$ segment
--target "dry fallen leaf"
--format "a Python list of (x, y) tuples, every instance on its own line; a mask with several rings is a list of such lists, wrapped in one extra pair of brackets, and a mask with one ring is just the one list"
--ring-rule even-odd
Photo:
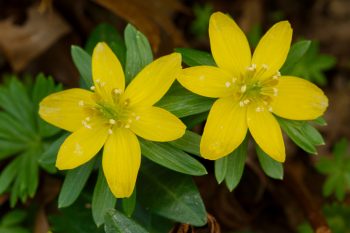
[(95, 2), (134, 25), (145, 34), (150, 41), (154, 51), (158, 50), (161, 40), (161, 29), (172, 39), (175, 47), (184, 46), (186, 43), (182, 33), (175, 26), (172, 18), (176, 12), (188, 13), (188, 9), (177, 0), (146, 0), (148, 1), (140, 0), (130, 0), (126, 1), (122, 0), (95, 0)]
[(208, 214), (207, 219), (208, 217), (208, 222), (206, 226), (205, 227), (197, 228), (192, 226), (188, 224), (179, 224), (174, 227), (170, 232), (171, 233), (221, 233), (220, 227), (216, 220), (212, 215)]
[(22, 25), (15, 25), (10, 18), (0, 21), (0, 48), (9, 62), (12, 68), (16, 72), (21, 71), (32, 60), (44, 52), (61, 37), (69, 32), (70, 28), (66, 22), (56, 13), (52, 10), (43, 14), (39, 13), (38, 7), (30, 7), (27, 12), (28, 16), (26, 22)]

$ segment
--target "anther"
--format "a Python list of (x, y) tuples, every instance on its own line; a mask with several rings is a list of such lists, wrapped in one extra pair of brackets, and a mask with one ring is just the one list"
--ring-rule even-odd
[(240, 107), (244, 107), (244, 105), (245, 105), (243, 101), (240, 101), (239, 104)]
[(127, 124), (123, 127), (128, 128), (130, 128), (130, 126), (131, 125)]
[(113, 130), (112, 129), (108, 129), (108, 134), (111, 134), (109, 135), (113, 134)]
[(140, 120), (140, 116), (136, 116), (135, 119), (135, 120), (139, 121), (137, 120)]
[(96, 79), (95, 81), (96, 83), (100, 83), (100, 79)]
[(246, 105), (248, 105), (250, 102), (250, 100), (248, 99), (246, 99), (242, 102)]
[(264, 108), (262, 107), (258, 107), (254, 110), (256, 110), (256, 112), (260, 112), (264, 111)]
[(96, 89), (95, 86), (91, 86), (90, 89), (90, 90), (94, 91)]
[(113, 93), (118, 95), (122, 93), (122, 90), (117, 88), (113, 90)]
[(82, 100), (81, 99), (78, 103), (78, 105), (82, 107), (83, 105), (84, 107), (84, 101)]
[(231, 83), (230, 82), (226, 82), (225, 85), (228, 89), (231, 85)]
[(270, 106), (269, 105), (268, 111), (272, 112), (273, 110), (274, 109)]
[(247, 87), (246, 85), (242, 85), (240, 89), (241, 93), (244, 93), (246, 91)]
[(116, 121), (113, 119), (109, 119), (109, 123), (112, 125), (116, 124)]
[(85, 119), (86, 121), (90, 121), (92, 119), (90, 117), (86, 117)]
[(272, 95), (277, 96), (278, 94), (278, 89), (277, 88), (273, 88), (273, 92), (274, 94)]
[(267, 69), (269, 68), (267, 64), (262, 64), (262, 68), (265, 70), (269, 70)]
[(252, 65), (247, 67), (247, 70), (251, 71), (255, 71), (256, 69), (256, 64), (252, 64)]
[(105, 82), (101, 82), (100, 85), (101, 87), (105, 86), (106, 83)]
[(232, 83), (235, 83), (237, 79), (238, 78), (233, 77), (232, 79)]

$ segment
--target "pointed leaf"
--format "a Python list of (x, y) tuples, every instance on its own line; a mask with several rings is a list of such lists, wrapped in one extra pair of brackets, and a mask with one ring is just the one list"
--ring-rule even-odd
[(194, 49), (188, 48), (176, 48), (175, 51), (181, 53), (183, 62), (187, 65), (190, 66), (198, 66), (203, 65), (216, 66), (216, 64), (211, 54), (210, 53)]
[(274, 179), (278, 179), (282, 180), (283, 178), (283, 168), (282, 163), (280, 163), (276, 161), (269, 156), (264, 152), (261, 149), (261, 148), (256, 145), (256, 149), (259, 161), (262, 168), (265, 174), (270, 177)]
[(201, 226), (205, 225), (207, 220), (205, 206), (195, 185), (191, 177), (165, 169), (155, 164), (148, 161), (143, 161), (143, 165), (141, 169), (142, 176), (141, 174), (138, 184), (138, 199), (141, 205), (153, 212), (161, 216), (180, 222), (190, 224), (196, 226)]
[(198, 175), (196, 176), (207, 174), (205, 167), (202, 164), (186, 153), (166, 143), (153, 142), (141, 139), (140, 141), (142, 154), (146, 157), (154, 162), (159, 164), (172, 170), (186, 174), (193, 175)]
[(110, 210), (105, 216), (105, 232), (108, 233), (149, 233), (145, 229), (134, 221), (116, 210)]

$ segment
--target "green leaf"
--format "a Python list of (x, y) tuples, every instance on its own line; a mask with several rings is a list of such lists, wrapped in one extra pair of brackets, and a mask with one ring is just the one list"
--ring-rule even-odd
[(210, 98), (204, 97), (194, 94), (182, 87), (179, 83), (175, 82), (167, 93), (160, 101), (156, 103), (156, 106), (163, 108), (171, 112), (178, 117), (183, 117), (201, 113), (209, 111), (211, 107), (215, 100)]
[(58, 208), (62, 208), (70, 206), (79, 196), (79, 195), (84, 187), (92, 171), (95, 163), (95, 158), (88, 162), (72, 170), (69, 170), (67, 173), (60, 192), (58, 200)]
[(186, 65), (191, 66), (196, 66), (205, 65), (212, 66), (216, 66), (216, 64), (211, 54), (210, 53), (194, 49), (188, 48), (176, 48), (175, 51), (182, 54), (182, 60)]
[[(31, 96), (34, 106), (34, 111), (36, 114), (39, 110), (39, 104), (41, 100), (50, 94), (54, 92), (62, 90), (62, 86), (60, 85), (55, 86), (54, 80), (50, 77), (46, 78), (43, 74), (38, 74), (35, 80), (34, 86), (32, 88)], [(53, 136), (62, 130), (54, 126), (49, 124), (43, 120), (39, 117), (37, 117), (37, 123), (40, 136), (44, 138)]]
[(283, 130), (292, 140), (292, 141), (305, 151), (312, 154), (317, 154), (317, 151), (313, 143), (314, 142), (309, 140), (311, 139), (307, 136), (303, 125), (308, 123), (301, 121), (294, 121), (276, 117), (279, 123)]
[(313, 145), (325, 145), (325, 144), (324, 140), (322, 136), (319, 132), (319, 131), (309, 124), (307, 123), (306, 122), (303, 126), (303, 129), (305, 133), (305, 135), (308, 139)]
[(122, 208), (124, 213), (129, 217), (131, 217), (135, 209), (136, 205), (136, 194), (137, 196), (136, 188), (135, 188), (132, 194), (129, 198), (126, 198), (122, 199)]
[(205, 167), (202, 164), (186, 153), (166, 143), (153, 142), (141, 139), (140, 141), (142, 154), (146, 157), (154, 162), (159, 164), (172, 170), (186, 174), (199, 176), (202, 175), (207, 174)]
[(320, 54), (319, 49), (319, 43), (314, 41), (313, 41), (305, 54), (288, 72), (289, 76), (290, 75), (301, 77), (320, 85), (324, 85), (327, 83), (327, 79), (324, 73), (327, 69), (328, 70), (333, 67), (336, 63), (336, 58), (328, 55)]
[(319, 117), (312, 121), (315, 123), (322, 126), (326, 126), (327, 124), (326, 120), (321, 116), (322, 117)]
[(304, 41), (300, 41), (293, 44), (290, 49), (286, 60), (280, 71), (283, 74), (288, 74), (296, 63), (303, 57), (308, 50), (311, 44), (311, 41), (309, 40), (302, 40)]
[(4, 216), (2, 218), (0, 222), (0, 226), (5, 227), (9, 227), (17, 225), (24, 221), (27, 216), (27, 214), (25, 211), (21, 210), (14, 210), (8, 213)]
[(20, 160), (18, 156), (17, 158), (11, 161), (2, 172), (0, 176), (0, 194), (4, 193), (10, 185), (13, 180), (14, 180), (19, 168), (19, 166)]
[(92, 55), (93, 50), (97, 43), (100, 42), (106, 42), (112, 50), (115, 53), (123, 67), (125, 66), (126, 50), (125, 45), (122, 37), (116, 29), (111, 25), (106, 23), (101, 23), (103, 24), (98, 25), (90, 35), (87, 42), (85, 47), (87, 52), (91, 55)]
[(145, 66), (153, 61), (153, 56), (150, 44), (145, 36), (133, 26), (130, 24), (128, 24), (124, 32), (124, 37), (126, 48), (126, 58), (125, 73), (126, 83), (129, 83)]
[(105, 216), (105, 232), (108, 233), (149, 233), (145, 229), (134, 221), (116, 210), (110, 210)]
[(38, 161), (41, 166), (48, 172), (51, 173), (55, 173), (56, 171), (55, 164), (58, 152), (60, 147), (68, 136), (69, 136), (69, 133), (64, 133), (64, 134), (54, 141), (50, 143), (48, 147), (40, 157)]
[(200, 156), (200, 150), (199, 146), (200, 144), (201, 136), (196, 133), (192, 132), (193, 131), (186, 130), (185, 134), (180, 138), (176, 140), (168, 142), (172, 146), (184, 151), (190, 153), (194, 155)]
[(207, 220), (205, 206), (195, 185), (191, 177), (162, 168), (148, 161), (143, 161), (143, 165), (141, 168), (141, 175), (139, 179), (137, 188), (138, 192), (137, 198), (142, 206), (159, 215), (173, 220), (179, 222), (190, 224), (196, 226), (201, 226), (205, 225)]
[(78, 46), (72, 45), (71, 48), (71, 54), (73, 61), (79, 72), (84, 82), (85, 86), (85, 87), (90, 88), (93, 84), (92, 78), (91, 57), (87, 52)]
[(257, 145), (256, 146), (256, 150), (260, 164), (265, 174), (270, 177), (275, 179), (279, 179), (282, 180), (283, 178), (283, 167), (282, 163), (277, 162), (268, 155)]
[(185, 117), (184, 117), (181, 119), (183, 123), (187, 126), (187, 129), (192, 129), (196, 126), (199, 125), (205, 121), (208, 117), (209, 111), (208, 111), (206, 112), (205, 112), (189, 116)]
[(225, 156), (225, 157), (215, 160), (214, 166), (215, 174), (216, 179), (219, 184), (225, 179), (227, 170), (228, 156)]
[(98, 227), (104, 223), (104, 217), (108, 210), (114, 208), (117, 200), (111, 192), (109, 188), (106, 180), (103, 173), (103, 169), (101, 168), (100, 167), (97, 182), (94, 189), (92, 200), (92, 212), (93, 218), (95, 222)]
[(227, 156), (227, 170), (225, 180), (226, 185), (231, 192), (234, 188), (236, 188), (240, 181), (243, 174), (246, 159), (247, 155), (248, 145), (248, 136), (237, 149), (232, 153)]

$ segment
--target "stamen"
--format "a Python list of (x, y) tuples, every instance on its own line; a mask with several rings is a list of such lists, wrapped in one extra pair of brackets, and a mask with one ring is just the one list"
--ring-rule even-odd
[(232, 83), (235, 83), (237, 79), (238, 78), (233, 77), (232, 79)]
[(257, 107), (256, 110), (256, 112), (260, 112), (264, 111), (264, 108), (262, 107)]
[(123, 127), (128, 128), (130, 128), (130, 126), (131, 125), (127, 124)]
[(262, 68), (265, 70), (268, 70), (269, 66), (266, 64), (262, 64)]
[(92, 119), (90, 117), (86, 117), (85, 119), (86, 121), (90, 121)]
[(122, 90), (117, 88), (115, 89), (113, 89), (113, 93), (118, 95), (122, 93)]
[(247, 87), (246, 85), (242, 85), (240, 89), (241, 93), (244, 93), (246, 91)]
[(109, 135), (113, 134), (113, 130), (112, 129), (108, 129), (108, 134), (111, 134)]
[(92, 128), (91, 125), (90, 125), (84, 120), (83, 119), (82, 124), (85, 128), (91, 129)]
[(250, 100), (248, 99), (246, 99), (242, 102), (246, 105), (248, 105), (250, 102)]
[(109, 123), (112, 125), (116, 124), (116, 121), (113, 119), (109, 119)]
[(278, 89), (274, 87), (273, 90), (274, 93), (272, 94), (275, 96), (279, 95), (278, 94)]
[(128, 123), (132, 123), (132, 119), (129, 118), (128, 121)]
[(239, 104), (240, 107), (244, 107), (244, 105), (245, 105), (243, 101), (240, 101)]
[(140, 116), (136, 116), (135, 119), (135, 120), (139, 121), (137, 120), (140, 120)]
[(105, 86), (106, 83), (105, 82), (101, 82), (100, 85), (101, 87)]
[(82, 100), (81, 99), (78, 103), (78, 105), (82, 107), (83, 105), (84, 107), (84, 101)]
[(90, 89), (91, 90), (93, 91), (97, 88), (95, 86), (91, 86)]
[(256, 64), (252, 64), (252, 65), (247, 67), (247, 70), (251, 71), (255, 71), (256, 69)]
[(128, 99), (124, 101), (124, 105), (127, 106), (129, 105), (130, 101), (129, 99)]
[(230, 82), (226, 82), (225, 85), (228, 89), (231, 85), (231, 83)]
[(268, 108), (268, 111), (272, 112), (273, 110), (273, 109), (270, 105)]
[(95, 81), (96, 83), (100, 83), (100, 79), (96, 79)]

